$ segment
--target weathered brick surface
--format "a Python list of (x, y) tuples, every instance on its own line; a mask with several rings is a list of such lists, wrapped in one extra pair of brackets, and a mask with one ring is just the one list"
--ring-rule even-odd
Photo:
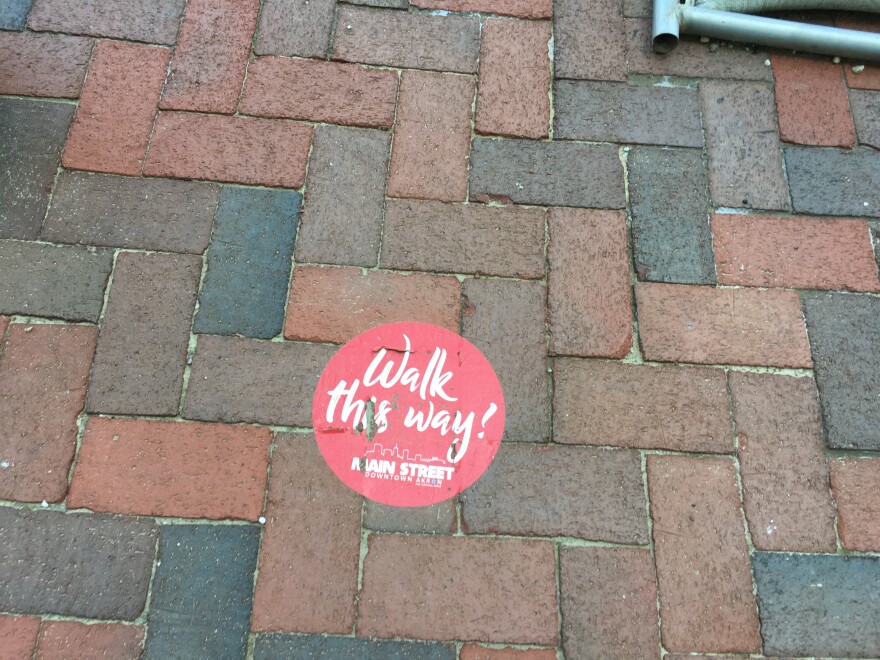
[(304, 212), (296, 248), (296, 261), (364, 266), (376, 266), (381, 236), (385, 186), (389, 148), (389, 135), (380, 131), (328, 126), (318, 126), (315, 131), (313, 152), (311, 156)]
[(459, 656), (459, 660), (553, 660), (557, 657), (555, 649), (538, 649), (534, 648), (526, 649), (517, 649), (510, 647), (487, 647), (474, 644), (467, 644), (462, 647)]
[(550, 349), (555, 354), (622, 358), (629, 352), (632, 344), (632, 317), (626, 218), (623, 212), (574, 209), (555, 209), (550, 212), (549, 227), (549, 269), (548, 281)]
[(640, 284), (636, 286), (639, 327), (643, 353), (647, 359), (659, 361), (811, 368), (812, 364), (799, 299), (795, 292), (780, 290), (728, 289), (664, 284)]
[(763, 550), (784, 550), (808, 552), (836, 552), (835, 512), (828, 483), (828, 466), (825, 458), (815, 382), (810, 378), (794, 378), (769, 374), (731, 372), (729, 376), (736, 426), (745, 511), (754, 547)]
[(554, 137), (560, 139), (621, 142), (690, 147), (702, 147), (703, 142), (699, 98), (696, 89), (635, 86), (624, 83), (611, 82), (558, 80), (554, 86)]
[(670, 651), (755, 652), (761, 649), (758, 617), (753, 594), (749, 560), (733, 461), (725, 458), (702, 458), (678, 456), (649, 456), (647, 460), (648, 488), (653, 524), (654, 548), (658, 581), (663, 646)]
[(284, 334), (285, 338), (294, 340), (339, 343), (344, 343), (364, 331), (383, 324), (401, 321), (419, 321), (437, 325), (458, 333), (459, 326), (461, 285), (456, 278), (416, 273), (406, 274), (348, 268), (303, 266), (295, 269), (291, 285)]
[(262, 512), (268, 462), (268, 446), (272, 437), (269, 429), (188, 422), (170, 422), (92, 417), (88, 422), (79, 453), (67, 503), (69, 508), (87, 508), (95, 511), (172, 517), (257, 520)]
[(317, 660), (336, 660), (340, 658), (356, 658), (364, 660), (408, 660), (414, 658), (422, 660), (456, 660), (455, 645), (427, 642), (368, 640), (348, 637), (337, 637), (321, 635), (302, 635), (262, 634), (256, 636), (253, 660), (274, 660), (278, 658), (307, 658)]
[(58, 176), (50, 208), (42, 227), (41, 238), (56, 242), (201, 254), (208, 245), (220, 187), (208, 183), (125, 177), (111, 175), (63, 171)]
[(189, 0), (172, 60), (170, 74), (161, 99), (161, 108), (230, 114), (235, 112), (248, 61), (251, 43), (260, 7), (260, 0)]
[(372, 535), (369, 540), (369, 550), (364, 563), (363, 587), (360, 598), (357, 634), (365, 636), (429, 639), (478, 639), (490, 642), (555, 645), (557, 641), (557, 607), (554, 550), (550, 542), (506, 539), (483, 539), (443, 536), (431, 537), (384, 535)]
[(522, 18), (550, 18), (552, 14), (552, 0), (412, 0), (412, 5), (420, 8), (444, 10), (448, 11), (475, 12), (507, 15)]
[(718, 206), (770, 209), (787, 209), (789, 205), (787, 185), (783, 171), (781, 151), (777, 126), (773, 90), (765, 84), (747, 82), (701, 81), (700, 93), (709, 159), (709, 180), (713, 203)]
[(0, 37), (0, 93), (13, 95), (67, 98), (78, 98), (92, 51), (93, 39), (74, 36), (51, 34), (1, 32)]
[(849, 550), (880, 552), (880, 460), (873, 458), (847, 458), (830, 461), (831, 484), (837, 506), (839, 519), (838, 529), (842, 546)]
[(346, 486), (328, 469), (311, 434), (281, 434), (273, 454), (264, 537), (261, 549), (260, 570), (256, 586), (252, 630), (349, 634), (355, 622), (360, 540), (361, 498)]
[[(864, 62), (865, 69), (858, 73), (852, 71), (852, 66), (858, 63), (850, 61), (843, 66), (847, 84), (850, 89), (867, 89), (880, 90), (880, 67), (876, 63)], [(880, 20), (876, 15), (859, 12), (835, 12), (834, 23), (836, 27), (880, 33)]]
[(877, 216), (880, 212), (880, 152), (867, 148), (847, 150), (833, 148), (789, 147), (785, 149), (785, 159), (794, 210), (798, 212), (830, 215)]
[(191, 321), (202, 264), (198, 257), (189, 255), (145, 254), (123, 253), (118, 256), (91, 375), (86, 409), (91, 412), (148, 415), (175, 415), (178, 409)]
[(660, 650), (657, 616), (657, 591), (654, 567), (650, 553), (647, 549), (625, 548), (588, 548), (562, 547), (559, 552), (563, 647), (567, 657), (574, 658), (601, 657), (626, 659), (631, 658), (659, 658)]
[(824, 294), (804, 299), (804, 308), (812, 352), (816, 367), (816, 380), (818, 385), (827, 444), (832, 448), (845, 449), (880, 450), (880, 410), (875, 402), (880, 391), (880, 353), (876, 350), (880, 337), (880, 298), (840, 294)]
[[(503, 444), (486, 473), (461, 496), (463, 530), (467, 533), (574, 537), (592, 540), (645, 545), (648, 541), (647, 520), (639, 454), (629, 450), (595, 449), (576, 447), (552, 447), (524, 444)], [(523, 501), (543, 502), (539, 510), (523, 507)], [(560, 480), (559, 475), (565, 473), (566, 479)]]
[(107, 250), (92, 250), (77, 246), (55, 246), (19, 241), (0, 241), (0, 313), (60, 318), (72, 321), (97, 321), (103, 304), (104, 289), (112, 267), (113, 255)]
[(558, 142), (541, 142), (511, 139), (507, 140), (476, 138), (473, 143), (471, 158), (470, 189), (471, 199), (479, 201), (500, 197), (516, 203), (559, 206), (577, 206), (591, 208), (623, 208), (625, 204), (623, 172), (616, 146)]
[(4, 660), (32, 660), (41, 623), (38, 617), (0, 615), (0, 645), (2, 645)]
[(719, 283), (729, 285), (867, 291), (877, 291), (880, 287), (869, 228), (865, 222), (854, 220), (827, 220), (805, 217), (788, 217), (715, 214), (711, 217)]
[[(706, 44), (701, 43), (695, 38), (683, 37), (675, 51), (660, 57), (653, 52), (651, 21), (643, 18), (628, 18), (625, 22), (626, 60), (628, 73), (694, 77), (703, 77), (715, 79), (759, 80), (772, 82), (771, 67), (765, 65), (766, 53), (750, 51), (741, 46), (720, 49), (716, 52), (710, 52)], [(647, 4), (646, 18), (651, 16), (651, 3)]]
[(146, 600), (156, 545), (157, 529), (152, 521), (99, 515), (0, 508), (0, 607), (4, 612), (27, 613), (49, 613), (90, 618), (133, 620), (142, 613)]
[(780, 135), (783, 141), (800, 144), (851, 147), (855, 139), (855, 131), (847, 97), (841, 66), (819, 59), (809, 59), (787, 55), (773, 55), (772, 66), (775, 82), (775, 93)]
[(16, 30), (20, 31), (24, 28), (28, 12), (30, 11), (33, 0), (3, 0), (0, 4), (0, 29), (7, 30)]
[(367, 529), (377, 531), (428, 534), (448, 534), (454, 532), (456, 528), (456, 521), (455, 500), (450, 500), (429, 506), (411, 507), (399, 507), (386, 505), (370, 500), (365, 500), (364, 505), (363, 526)]
[(73, 621), (49, 621), (43, 623), (34, 660), (92, 660), (98, 658), (111, 658), (121, 660), (138, 660), (141, 656), (141, 648), (144, 636), (144, 630), (142, 626), (113, 623), (105, 624), (86, 624)]
[(559, 78), (569, 78), (599, 80), (626, 80), (625, 61), (624, 20), (621, 1), (617, 0), (602, 0), (598, 3), (585, 0), (562, 0), (555, 3), (554, 13), (555, 75)]
[(183, 415), (191, 419), (227, 422), (249, 422), (295, 426), (311, 426), (311, 403), (318, 377), (335, 351), (333, 347), (295, 343), (279, 343), (232, 337), (201, 335), (198, 341), (184, 407)]
[(880, 655), (880, 638), (876, 633), (876, 623), (880, 618), (880, 603), (875, 596), (880, 590), (880, 558), (768, 553), (756, 553), (752, 559), (761, 613), (765, 653), (772, 656), (783, 655), (801, 656), (806, 654), (841, 657), (872, 657)]
[(306, 163), (312, 136), (312, 127), (289, 121), (206, 115), (178, 112), (163, 112), (158, 115), (144, 172), (148, 176), (203, 179), (292, 188), (301, 188), (305, 177)]
[(252, 116), (281, 117), (330, 123), (382, 128), (389, 127), (394, 119), (398, 78), (397, 73), (389, 70), (372, 69), (358, 65), (322, 61), (276, 57), (261, 57), (249, 63), (246, 83), (241, 100), (241, 111)]
[(629, 152), (627, 162), (634, 264), (637, 277), (643, 280), (688, 284), (715, 284), (712, 245), (712, 236), (708, 220), (708, 177), (703, 155), (700, 151), (689, 149), (671, 149), (656, 147), (636, 147)]
[(97, 44), (86, 82), (83, 88), (80, 104), (65, 147), (62, 162), (65, 167), (136, 176), (141, 172), (170, 53), (168, 49), (120, 42), (102, 41)]
[(409, 7), (409, 0), (350, 0), (349, 4), (370, 6), (375, 7), (401, 9), (405, 9)]
[(34, 239), (38, 236), (60, 160), (62, 147), (74, 113), (74, 106), (67, 104), (0, 98), (0, 170), (5, 178), (0, 189), (0, 238)]
[(549, 136), (551, 75), (548, 43), (551, 37), (550, 22), (489, 19), (482, 26), (478, 94), (475, 116), (475, 130), (481, 133), (533, 138), (543, 138)]
[(571, 359), (557, 359), (554, 364), (553, 441), (569, 444), (609, 445), (696, 452), (729, 453), (733, 451), (733, 437), (730, 424), (725, 376), (722, 370), (694, 367), (662, 366), (658, 367)]
[(545, 271), (544, 239), (546, 214), (541, 210), (514, 206), (492, 207), (480, 204), (448, 204), (432, 201), (388, 200), (383, 236), (381, 264), (386, 267), (402, 269), (490, 275), (524, 278), (541, 278)]
[(249, 337), (272, 338), (281, 332), (301, 200), (300, 193), (280, 190), (262, 190), (224, 186), (221, 191), (210, 247), (207, 253), (207, 268), (199, 297), (199, 307), (193, 326), (193, 332), (216, 334), (238, 334)]
[(475, 81), (470, 77), (415, 71), (409, 71), (402, 74), (396, 127), (387, 188), (388, 196), (435, 199), (446, 201), (463, 201), (467, 193), (468, 177), (468, 153), (470, 149), (470, 120)]
[(413, 13), (344, 5), (339, 8), (333, 49), (334, 59), (352, 62), (407, 68), (466, 73), (476, 73), (480, 40), (479, 19), (475, 16), (433, 16), (426, 13)]
[(201, 525), (164, 525), (161, 531), (156, 572), (152, 591), (144, 658), (158, 660), (171, 657), (244, 657), (246, 650), (255, 571), (261, 531), (255, 526)]
[(3, 357), (0, 361), (0, 423), (4, 430), (4, 441), (0, 450), (0, 499), (39, 502), (43, 500), (54, 502), (64, 499), (68, 487), (68, 472), (76, 450), (77, 438), (77, 416), (83, 408), (88, 374), (94, 352), (97, 335), (97, 328), (78, 326), (13, 324), (10, 328), (2, 348)]
[(549, 403), (545, 331), (546, 290), (540, 282), (470, 279), (463, 284), (462, 335), (475, 344), (493, 366), (504, 391), (506, 420), (504, 440), (539, 442), (549, 440)]
[(849, 94), (850, 105), (859, 143), (880, 149), (880, 93), (873, 91), (851, 90)]
[(28, 27), (33, 30), (82, 34), (159, 44), (173, 45), (177, 36), (179, 24), (185, 5), (185, 0), (144, 0), (133, 4), (126, 0), (107, 0), (97, 3), (92, 0), (36, 0), (28, 18)]
[(330, 44), (335, 4), (334, 0), (266, 0), (261, 12), (260, 22), (254, 46), (255, 53), (262, 55), (269, 54), (321, 58), (325, 56)]

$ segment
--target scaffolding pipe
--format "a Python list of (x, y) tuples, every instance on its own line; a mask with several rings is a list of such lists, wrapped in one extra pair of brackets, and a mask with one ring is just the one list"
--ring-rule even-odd
[(654, 0), (653, 31), (653, 47), (656, 53), (669, 53), (678, 45), (680, 33), (744, 42), (814, 53), (839, 56), (859, 60), (880, 61), (880, 34), (822, 26), (698, 7), (681, 3), (677, 0)]

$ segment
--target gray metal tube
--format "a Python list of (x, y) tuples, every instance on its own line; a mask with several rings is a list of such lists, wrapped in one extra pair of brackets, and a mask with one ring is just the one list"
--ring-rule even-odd
[(815, 25), (695, 7), (688, 5), (678, 5), (677, 12), (680, 23), (680, 31), (684, 33), (809, 52), (840, 56), (861, 60), (880, 60), (880, 34)]
[(652, 37), (653, 49), (658, 53), (669, 53), (679, 44), (679, 17), (677, 12), (679, 4), (678, 0), (654, 0), (652, 27)]

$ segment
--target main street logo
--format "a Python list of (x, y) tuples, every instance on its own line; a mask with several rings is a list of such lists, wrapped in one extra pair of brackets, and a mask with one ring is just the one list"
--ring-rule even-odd
[(492, 461), (500, 443), (504, 426), (504, 404), (501, 386), (491, 366), (479, 350), (461, 336), (442, 328), (422, 323), (393, 323), (365, 332), (343, 346), (329, 362), (319, 380), (313, 404), (313, 421), (318, 445), (329, 466), (340, 479), (356, 491), (378, 502), (399, 506), (423, 506), (453, 497), (476, 481)]

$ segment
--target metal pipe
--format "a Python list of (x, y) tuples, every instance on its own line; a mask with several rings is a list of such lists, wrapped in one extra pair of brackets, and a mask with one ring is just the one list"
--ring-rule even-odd
[(668, 53), (678, 45), (679, 33), (691, 34), (815, 53), (840, 56), (860, 60), (871, 60), (880, 61), (880, 34), (815, 25), (709, 9), (679, 3), (674, 0), (654, 0), (653, 45), (655, 52)]

